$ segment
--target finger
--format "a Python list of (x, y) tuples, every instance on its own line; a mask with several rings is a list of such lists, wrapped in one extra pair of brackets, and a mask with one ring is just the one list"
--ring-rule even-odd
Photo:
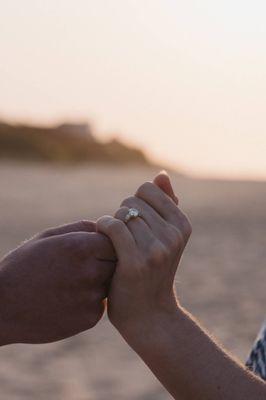
[(182, 214), (172, 199), (164, 193), (161, 189), (151, 182), (146, 182), (137, 190), (136, 195), (137, 197), (142, 199), (158, 212), (166, 221), (178, 227), (180, 223), (180, 218)]
[(34, 238), (36, 239), (40, 239), (58, 235), (66, 234), (66, 233), (83, 231), (86, 232), (96, 232), (96, 223), (92, 221), (86, 220), (83, 220), (72, 223), (63, 225), (56, 227), (50, 228), (41, 233), (36, 235)]
[(179, 200), (175, 194), (170, 180), (169, 176), (166, 171), (162, 171), (154, 178), (153, 183), (159, 187), (162, 191), (163, 190), (178, 206)]
[(84, 278), (87, 283), (87, 285), (93, 288), (100, 287), (105, 287), (109, 285), (115, 270), (116, 264), (115, 262), (107, 261), (95, 260), (95, 262), (93, 265), (89, 262), (84, 264), (85, 277)]
[(125, 223), (118, 219), (114, 218), (110, 216), (102, 216), (96, 223), (97, 231), (106, 235), (112, 242), (116, 252), (117, 257), (119, 261), (127, 260), (129, 255), (134, 253), (136, 249), (136, 244), (134, 239), (131, 233)]
[[(128, 228), (132, 234), (134, 238), (138, 248), (144, 250), (148, 250), (151, 243), (155, 242), (155, 237), (152, 231), (145, 221), (142, 217), (133, 218), (131, 219), (126, 223)], [(116, 218), (122, 221), (125, 221), (126, 215), (128, 214), (129, 208), (127, 207), (121, 207), (116, 213), (115, 218)]]
[[(117, 258), (115, 250), (113, 244), (109, 238), (105, 235), (102, 234), (98, 232), (94, 232), (96, 233), (88, 233), (87, 236), (87, 241), (89, 241), (90, 245), (93, 250), (95, 256), (98, 260), (113, 261), (117, 261)], [(86, 244), (86, 237), (85, 239), (85, 246)]]
[(116, 261), (116, 255), (113, 246), (111, 242), (106, 236), (99, 233), (93, 232), (72, 232), (61, 235), (54, 236), (45, 238), (44, 241), (48, 241), (55, 240), (57, 248), (61, 248), (65, 252), (66, 258), (68, 252), (75, 257), (79, 258), (82, 263), (85, 260), (89, 257), (93, 257), (97, 260), (101, 260)]
[(135, 208), (140, 211), (141, 216), (145, 221), (157, 237), (162, 234), (162, 230), (165, 229), (167, 224), (165, 220), (148, 204), (143, 200), (135, 196), (131, 196), (124, 200), (121, 205), (122, 207)]

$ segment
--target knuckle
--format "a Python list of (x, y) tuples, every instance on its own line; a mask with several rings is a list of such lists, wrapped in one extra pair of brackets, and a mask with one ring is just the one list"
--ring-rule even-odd
[(169, 213), (174, 220), (178, 221), (180, 214), (180, 212), (176, 204), (170, 198), (165, 195), (161, 198), (161, 202), (162, 206), (167, 207)]
[(127, 212), (128, 211), (128, 207), (122, 206), (116, 211), (114, 218), (115, 217), (116, 219), (120, 219), (124, 218), (124, 216)]
[(175, 227), (171, 225), (169, 226), (168, 226), (166, 235), (167, 239), (168, 245), (170, 248), (170, 250), (174, 250), (178, 248), (179, 248), (180, 242), (180, 237), (181, 235), (179, 230)]
[(83, 229), (90, 231), (94, 226), (95, 225), (92, 221), (84, 219), (83, 219), (79, 221), (78, 224), (79, 226), (80, 224), (80, 228)]
[(178, 252), (183, 249), (184, 249), (188, 240), (189, 236), (185, 233), (183, 224), (181, 227), (179, 224), (179, 227), (173, 227), (175, 231), (175, 232), (169, 240), (168, 245), (169, 243), (169, 249), (172, 251)]
[(98, 231), (101, 231), (109, 235), (120, 233), (123, 228), (124, 223), (120, 220), (120, 219), (107, 216), (108, 217), (102, 217), (98, 219), (97, 224)]
[(188, 239), (192, 233), (192, 228), (191, 224), (189, 220), (185, 214), (181, 213), (181, 214), (180, 218), (181, 222), (182, 231), (185, 237)]
[(188, 238), (191, 236), (192, 232), (192, 226), (189, 220), (187, 218), (186, 221), (184, 223), (184, 229), (185, 233)]
[(158, 242), (157, 242), (155, 243), (154, 243), (150, 250), (147, 254), (146, 256), (146, 260), (147, 264), (152, 265), (159, 265), (164, 264), (167, 260), (169, 253), (166, 247), (162, 243)]
[(106, 224), (106, 220), (107, 216), (103, 216), (99, 218), (98, 218), (96, 222), (96, 226), (98, 229), (105, 226)]
[(135, 204), (136, 199), (135, 196), (130, 196), (128, 197), (122, 201), (121, 206), (127, 207), (131, 207), (134, 203)]
[(176, 213), (174, 213), (172, 220), (173, 227), (174, 227), (179, 235), (180, 236), (183, 238), (184, 242), (187, 242), (192, 232), (192, 227), (190, 223), (190, 222), (185, 214), (177, 208), (175, 209), (179, 211)]
[(117, 219), (112, 219), (114, 220), (110, 220), (107, 225), (107, 232), (108, 232), (115, 234), (120, 234), (124, 227), (124, 223), (121, 220)]
[(147, 181), (148, 182), (143, 183), (138, 189), (136, 193), (136, 195), (141, 197), (145, 195), (146, 193), (150, 191), (150, 190), (153, 186), (153, 184), (152, 183)]

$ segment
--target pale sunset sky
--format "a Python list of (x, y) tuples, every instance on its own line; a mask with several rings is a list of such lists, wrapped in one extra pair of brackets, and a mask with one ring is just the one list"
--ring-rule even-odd
[(207, 177), (266, 179), (266, 2), (257, 0), (249, 1), (241, 0), (134, 0), (74, 0), (9, 0), (1, 2), (0, 23), (0, 119), (41, 124), (51, 124), (66, 120), (89, 120), (94, 124), (99, 135), (103, 140), (115, 134), (125, 141), (141, 146), (156, 160), (175, 167), (179, 167), (191, 174)]

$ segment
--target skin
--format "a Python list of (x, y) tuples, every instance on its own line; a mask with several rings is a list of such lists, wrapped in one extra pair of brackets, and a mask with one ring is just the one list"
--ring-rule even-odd
[(88, 221), (81, 221), (76, 223), (51, 229), (36, 236), (8, 254), (0, 263), (0, 294), (1, 298), (0, 309), (1, 322), (0, 343), (2, 345), (13, 343), (43, 343), (52, 342), (66, 338), (93, 327), (102, 317), (104, 310), (104, 302), (115, 266), (115, 257), (113, 248), (107, 237), (95, 232), (95, 223)]
[[(196, 400), (258, 400), (266, 398), (266, 384), (251, 374), (215, 343), (210, 337), (178, 302), (174, 287), (174, 277), (182, 255), (191, 232), (191, 226), (187, 218), (178, 207), (178, 201), (173, 192), (169, 178), (166, 174), (159, 174), (153, 183), (147, 182), (140, 187), (134, 196), (124, 200), (114, 218), (110, 216), (104, 216), (97, 221), (97, 230), (110, 238), (114, 246), (118, 260), (117, 267), (113, 277), (108, 298), (108, 313), (110, 320), (128, 343), (140, 356), (175, 399)], [(136, 208), (141, 211), (141, 218), (132, 219), (126, 225), (123, 221), (130, 207)]]

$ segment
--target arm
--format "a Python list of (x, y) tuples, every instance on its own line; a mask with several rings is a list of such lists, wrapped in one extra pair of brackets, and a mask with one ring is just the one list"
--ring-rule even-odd
[(112, 246), (107, 238), (95, 232), (95, 224), (88, 221), (81, 221), (73, 224), (51, 229), (36, 236), (8, 254), (0, 263), (0, 345), (15, 343), (45, 343), (63, 339), (93, 327), (102, 316), (104, 309), (104, 300), (107, 294), (107, 290), (115, 267), (113, 250)]
[[(264, 399), (266, 395), (266, 385), (247, 371), (222, 350), (178, 303), (173, 285), (175, 273), (182, 254), (191, 232), (191, 227), (186, 217), (177, 206), (177, 201), (168, 190), (169, 197), (153, 183), (146, 183), (137, 191), (136, 195), (124, 201), (115, 218), (107, 217), (101, 218), (97, 223), (98, 230), (109, 236), (113, 243), (118, 257), (117, 269), (114, 275), (109, 296), (108, 307), (109, 318), (128, 343), (142, 358), (166, 388), (176, 399), (195, 400), (227, 400)], [(141, 218), (129, 221), (125, 226), (123, 222), (130, 206), (141, 211)], [(161, 183), (169, 178), (160, 176), (155, 182), (162, 188), (168, 186)]]
[(266, 387), (265, 383), (250, 373), (213, 341), (210, 337), (188, 313), (177, 304), (171, 313), (158, 309), (145, 317), (131, 321), (129, 328), (125, 327), (122, 334), (131, 346), (138, 354), (172, 395), (176, 399), (206, 400), (210, 399), (221, 400), (251, 400), (264, 400), (266, 396)]

